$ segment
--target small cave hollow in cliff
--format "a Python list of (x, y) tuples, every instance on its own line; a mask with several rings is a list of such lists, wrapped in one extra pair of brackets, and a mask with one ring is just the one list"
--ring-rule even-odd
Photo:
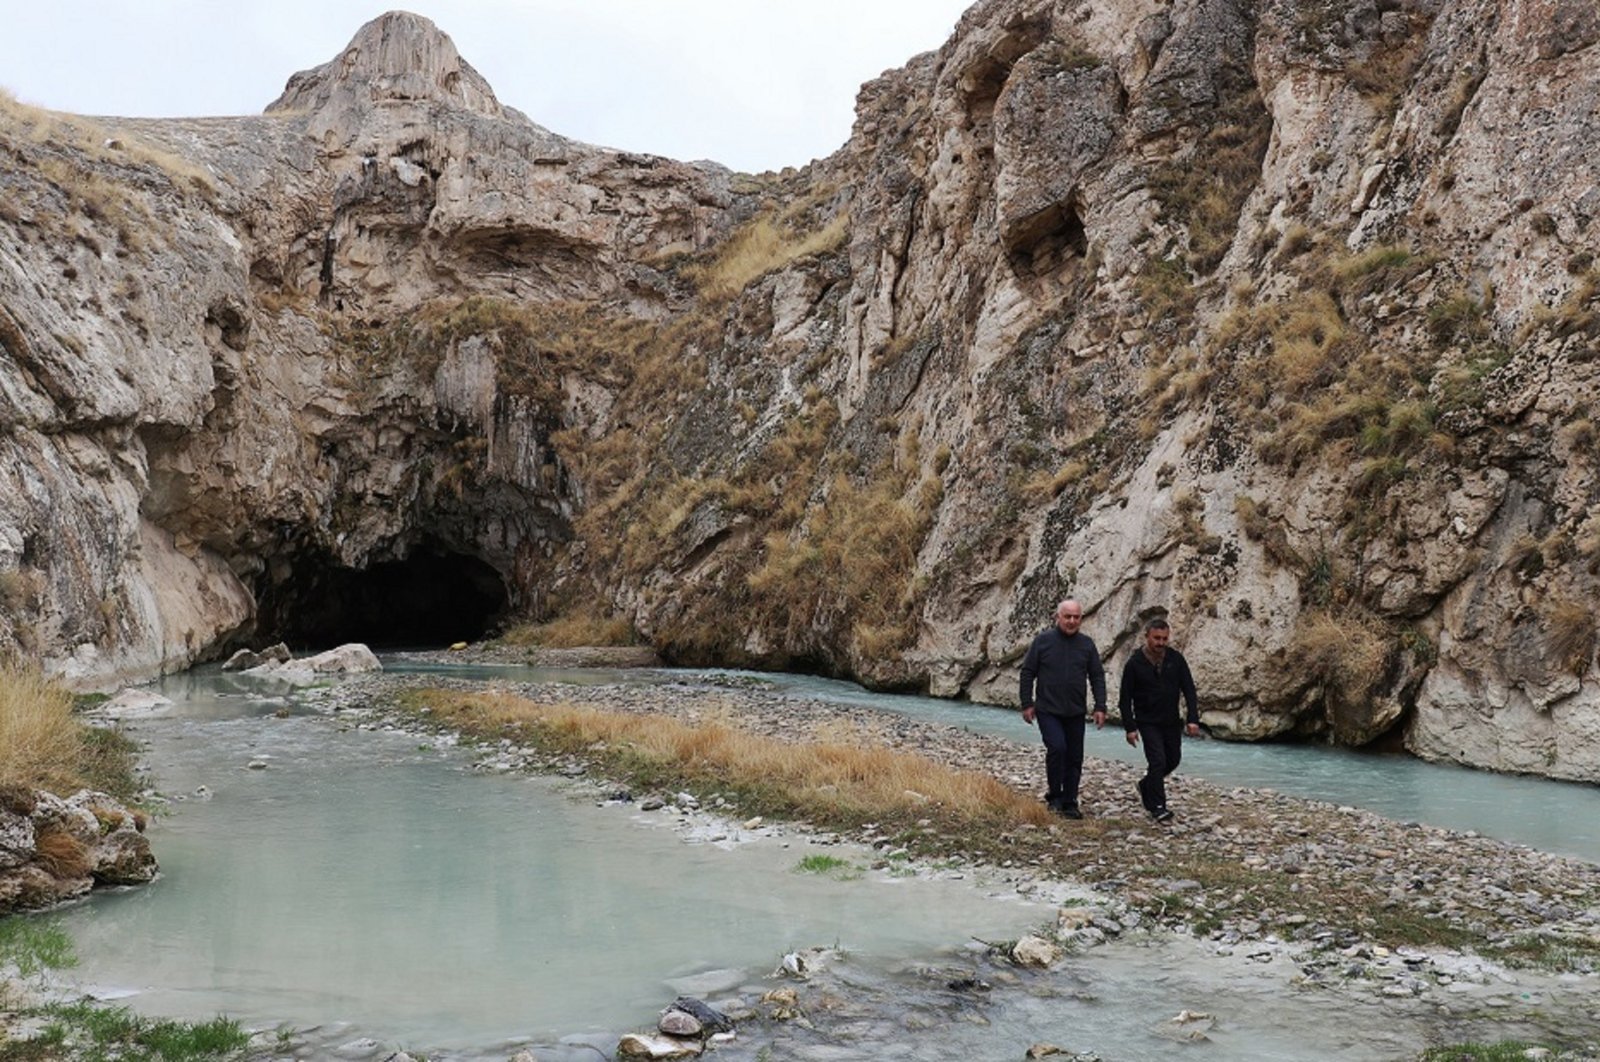
[(282, 584), (263, 597), (258, 624), (269, 631), (269, 640), (281, 639), (296, 649), (325, 648), (349, 642), (361, 642), (375, 649), (427, 648), (480, 639), (507, 612), (508, 598), (502, 575), (481, 559), (434, 546), (423, 546), (400, 560), (375, 563), (359, 571), (330, 562), (319, 564), (302, 558)]

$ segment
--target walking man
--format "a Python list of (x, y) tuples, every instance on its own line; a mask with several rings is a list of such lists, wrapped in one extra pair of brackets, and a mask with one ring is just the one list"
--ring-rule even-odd
[[(1145, 626), (1143, 646), (1135, 651), (1124, 666), (1119, 693), (1119, 710), (1129, 745), (1137, 747), (1142, 737), (1148, 773), (1136, 783), (1142, 804), (1156, 822), (1168, 823), (1174, 818), (1166, 803), (1165, 779), (1179, 766), (1183, 734), (1196, 738), (1200, 732), (1196, 689), (1188, 664), (1180, 652), (1169, 645), (1170, 624), (1158, 616)], [(1180, 694), (1187, 706), (1186, 716), (1179, 716)]]
[(1080, 631), (1083, 614), (1080, 602), (1069, 598), (1058, 603), (1053, 624), (1034, 637), (1021, 666), (1019, 698), (1025, 723), (1037, 723), (1046, 749), (1047, 803), (1058, 814), (1075, 820), (1083, 817), (1078, 805), (1087, 715), (1087, 687), (1092, 687), (1096, 728), (1104, 725), (1107, 704), (1103, 664), (1094, 641)]

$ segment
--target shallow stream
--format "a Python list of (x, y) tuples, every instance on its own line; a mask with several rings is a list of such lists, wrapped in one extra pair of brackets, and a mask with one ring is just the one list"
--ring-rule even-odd
[[(829, 853), (864, 866), (865, 850), (817, 846), (804, 833), (732, 826), (666, 809), (649, 813), (562, 781), (474, 771), (466, 751), (389, 730), (361, 729), (230, 676), (204, 671), (169, 678), (156, 688), (175, 702), (171, 712), (132, 724), (163, 793), (180, 797), (150, 828), (163, 875), (151, 886), (98, 896), (61, 914), (80, 955), (78, 982), (148, 1014), (202, 1019), (223, 1012), (253, 1027), (295, 1026), (314, 1056), (385, 1057), (393, 1044), (426, 1051), (430, 1058), (505, 1058), (522, 1044), (540, 1045), (540, 1060), (609, 1053), (620, 1032), (651, 1027), (657, 1011), (679, 992), (713, 999), (742, 987), (758, 995), (785, 951), (812, 946), (844, 948), (840, 988), (874, 1004), (859, 1022), (863, 1053), (828, 1054), (798, 1038), (768, 1058), (1013, 1058), (1043, 1040), (1117, 1059), (1187, 1058), (1194, 1048), (1174, 1033), (1169, 1018), (1187, 1009), (1215, 1015), (1209, 1037), (1235, 1059), (1302, 1059), (1310, 1035), (1324, 1058), (1393, 1058), (1417, 1051), (1437, 1035), (1441, 1015), (1430, 1009), (1292, 994), (1292, 963), (1205, 955), (1184, 940), (1096, 948), (1046, 980), (970, 1004), (942, 987), (979, 964), (970, 939), (1011, 939), (1052, 917), (1055, 903), (947, 872), (930, 880), (870, 871), (845, 877), (798, 872), (804, 856)], [(1485, 776), (1417, 763), (1280, 747), (1255, 748), (1196, 742), (1188, 769), (1222, 781), (1268, 785), (1360, 805), (1405, 785), (1434, 799), (1402, 817), (1455, 806), (1441, 794), (1526, 783), (1534, 807), (1595, 796), (1587, 788)], [(870, 703), (1032, 740), (1014, 714), (923, 698), (888, 698), (845, 685), (791, 676), (759, 676), (799, 695)], [(1594, 843), (1570, 805), (1547, 818), (1562, 851)], [(693, 681), (683, 673), (586, 671), (565, 676), (573, 681)], [(563, 681), (548, 671), (494, 668), (488, 676), (514, 681)], [(1502, 807), (1495, 822), (1473, 820), (1470, 829), (1520, 829), (1515, 811)], [(1133, 754), (1108, 732), (1090, 745), (1093, 755)], [(1503, 986), (1508, 1006), (1537, 988)]]

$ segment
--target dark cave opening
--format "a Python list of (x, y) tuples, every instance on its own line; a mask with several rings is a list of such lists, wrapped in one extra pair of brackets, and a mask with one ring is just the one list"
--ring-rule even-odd
[(302, 559), (280, 586), (262, 599), (258, 627), (262, 642), (281, 640), (296, 649), (322, 649), (349, 642), (361, 642), (374, 649), (427, 648), (481, 639), (507, 611), (508, 601), (504, 580), (494, 568), (477, 558), (426, 544), (401, 560), (377, 563), (358, 571), (329, 562), (320, 564)]

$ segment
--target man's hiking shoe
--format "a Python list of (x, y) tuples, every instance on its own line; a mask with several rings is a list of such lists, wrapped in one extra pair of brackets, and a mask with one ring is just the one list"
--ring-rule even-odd
[(1171, 823), (1174, 819), (1174, 815), (1172, 811), (1164, 807), (1152, 812), (1152, 817), (1156, 822), (1164, 824)]
[(1052, 806), (1054, 811), (1059, 815), (1065, 818), (1076, 820), (1081, 820), (1084, 816), (1078, 806), (1058, 803)]

